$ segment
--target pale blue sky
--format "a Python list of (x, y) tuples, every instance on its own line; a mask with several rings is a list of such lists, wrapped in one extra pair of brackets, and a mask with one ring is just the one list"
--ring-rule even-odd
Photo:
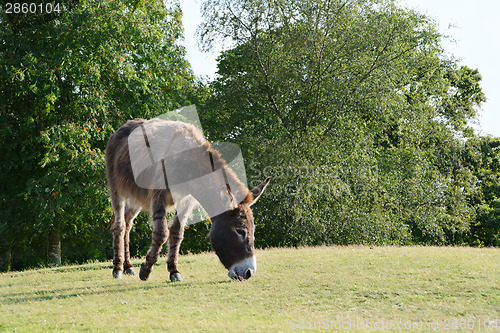
[[(482, 86), (488, 100), (483, 105), (479, 113), (479, 125), (475, 126), (481, 134), (490, 134), (500, 137), (500, 20), (500, 0), (400, 0), (400, 3), (427, 14), (438, 22), (440, 31), (453, 38), (455, 42), (446, 42), (444, 46), (445, 50), (456, 58), (461, 59), (461, 63), (472, 68), (478, 68), (483, 78)], [(216, 47), (214, 52), (204, 53), (198, 49), (195, 36), (196, 29), (201, 19), (199, 8), (200, 0), (179, 0), (184, 13), (183, 20), (185, 31), (185, 44), (188, 58), (195, 74), (214, 78), (216, 70), (216, 58), (220, 49)]]

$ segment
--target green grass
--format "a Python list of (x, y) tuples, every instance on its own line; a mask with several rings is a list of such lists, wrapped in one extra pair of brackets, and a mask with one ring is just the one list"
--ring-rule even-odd
[[(135, 277), (112, 280), (110, 262), (0, 274), (0, 331), (34, 332), (71, 331), (213, 331), (257, 331), (272, 332), (295, 331), (298, 327), (307, 328), (316, 322), (316, 331), (337, 331), (335, 325), (356, 332), (368, 331), (370, 323), (375, 328), (392, 326), (393, 330), (406, 324), (410, 331), (431, 331), (450, 332), (467, 331), (466, 326), (487, 332), (500, 331), (500, 249), (485, 249), (454, 247), (317, 247), (313, 248), (258, 250), (258, 271), (256, 276), (245, 282), (231, 282), (215, 254), (186, 255), (180, 257), (180, 268), (184, 282), (169, 283), (164, 257), (154, 269), (148, 281), (144, 282)], [(136, 260), (133, 264), (138, 266), (142, 260)]]

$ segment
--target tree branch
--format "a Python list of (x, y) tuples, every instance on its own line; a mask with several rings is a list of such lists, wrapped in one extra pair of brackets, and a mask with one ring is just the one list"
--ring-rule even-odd
[(263, 74), (265, 81), (266, 92), (268, 99), (285, 129), (287, 129), (286, 123), (285, 123), (283, 114), (277, 104), (272, 93), (268, 71), (266, 69), (263, 62), (258, 45), (258, 31), (253, 32), (250, 26), (246, 24), (235, 14), (227, 1), (226, 2), (227, 7), (234, 19), (235, 19), (248, 31), (253, 41), (256, 57)]
[[(338, 118), (338, 113), (342, 112), (348, 99), (353, 95), (364, 81), (369, 78), (374, 71), (378, 68), (377, 64), (382, 54), (386, 52), (389, 46), (391, 41), (393, 40), (394, 34), (397, 28), (398, 27), (394, 26), (382, 50), (378, 52), (370, 67), (366, 73), (362, 76), (355, 87), (349, 93), (343, 101), (341, 105), (339, 110), (325, 131), (323, 132), (321, 141), (323, 141), (327, 134), (332, 130), (336, 123)], [(408, 51), (406, 51), (390, 59), (388, 62), (390, 62), (398, 58)]]
[[(316, 116), (317, 112), (319, 108), (319, 103), (321, 95), (321, 84), (323, 80), (323, 76), (335, 61), (336, 57), (330, 62), (326, 66), (322, 71), (323, 59), (323, 55), (326, 48), (326, 39), (329, 35), (329, 31), (327, 28), (324, 34), (322, 46), (318, 58), (318, 78), (316, 88), (316, 95), (315, 104), (308, 123), (311, 124), (314, 120)], [(336, 11), (335, 16), (338, 16), (351, 0), (347, 0), (341, 4), (340, 8)], [(326, 10), (327, 14), (326, 18), (326, 22), (328, 22), (330, 18), (330, 7), (331, 3), (329, 2)], [(346, 44), (345, 41), (341, 48), (341, 51)], [(319, 22), (319, 16), (318, 19)]]

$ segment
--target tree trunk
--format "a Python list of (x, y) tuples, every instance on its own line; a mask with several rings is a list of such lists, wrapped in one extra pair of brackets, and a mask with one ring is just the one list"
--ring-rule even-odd
[(60, 232), (57, 230), (51, 230), (48, 234), (48, 264), (51, 266), (57, 266), (61, 265), (61, 249)]
[(8, 250), (3, 253), (0, 253), (0, 272), (6, 271), (10, 271), (11, 263), (12, 261), (11, 254), (10, 250)]
[(12, 257), (11, 244), (8, 243), (10, 243), (7, 239), (6, 235), (3, 235), (1, 239), (0, 240), (0, 244), (4, 246), (0, 248), (0, 272), (10, 271), (12, 263)]

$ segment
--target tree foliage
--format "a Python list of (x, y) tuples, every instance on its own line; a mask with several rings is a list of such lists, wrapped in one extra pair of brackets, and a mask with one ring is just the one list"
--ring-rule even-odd
[(265, 221), (257, 230), (262, 245), (288, 245), (330, 243), (404, 243), (454, 244), (463, 242), (474, 219), (474, 210), (466, 198), (477, 191), (474, 177), (462, 157), (465, 139), (473, 134), (467, 122), (475, 117), (477, 108), (484, 99), (477, 70), (458, 66), (457, 62), (445, 56), (440, 46), (442, 36), (437, 32), (434, 22), (426, 16), (399, 6), (392, 1), (273, 1), (251, 0), (247, 1), (206, 1), (203, 6), (205, 20), (199, 28), (200, 41), (206, 48), (218, 40), (226, 40), (234, 46), (219, 57), (218, 77), (211, 85), (211, 97), (206, 104), (206, 119), (216, 131), (209, 134), (220, 139), (232, 139), (242, 144), (253, 166), (249, 177), (256, 182), (264, 175), (272, 175), (274, 185), (260, 204), (257, 217)]
[(477, 185), (480, 190), (473, 195), (469, 199), (475, 210), (476, 214), (476, 218), (471, 227), (470, 244), (478, 246), (500, 246), (500, 138), (493, 138), (488, 136), (474, 139), (469, 142), (465, 157), (471, 167), (472, 171), (477, 178)]
[(109, 232), (110, 210), (104, 172), (104, 150), (108, 137), (126, 120), (138, 117), (151, 118), (186, 102), (185, 90), (192, 82), (190, 70), (178, 41), (182, 37), (181, 12), (177, 4), (160, 1), (65, 1), (61, 13), (20, 15), (6, 13), (3, 5), (0, 18), (0, 55), (2, 62), (0, 69), (0, 140), (2, 148), (1, 173), (0, 254), (5, 264), (17, 267), (32, 265), (45, 260), (46, 235), (53, 231), (61, 233), (64, 260), (106, 259), (111, 253), (111, 240)]

